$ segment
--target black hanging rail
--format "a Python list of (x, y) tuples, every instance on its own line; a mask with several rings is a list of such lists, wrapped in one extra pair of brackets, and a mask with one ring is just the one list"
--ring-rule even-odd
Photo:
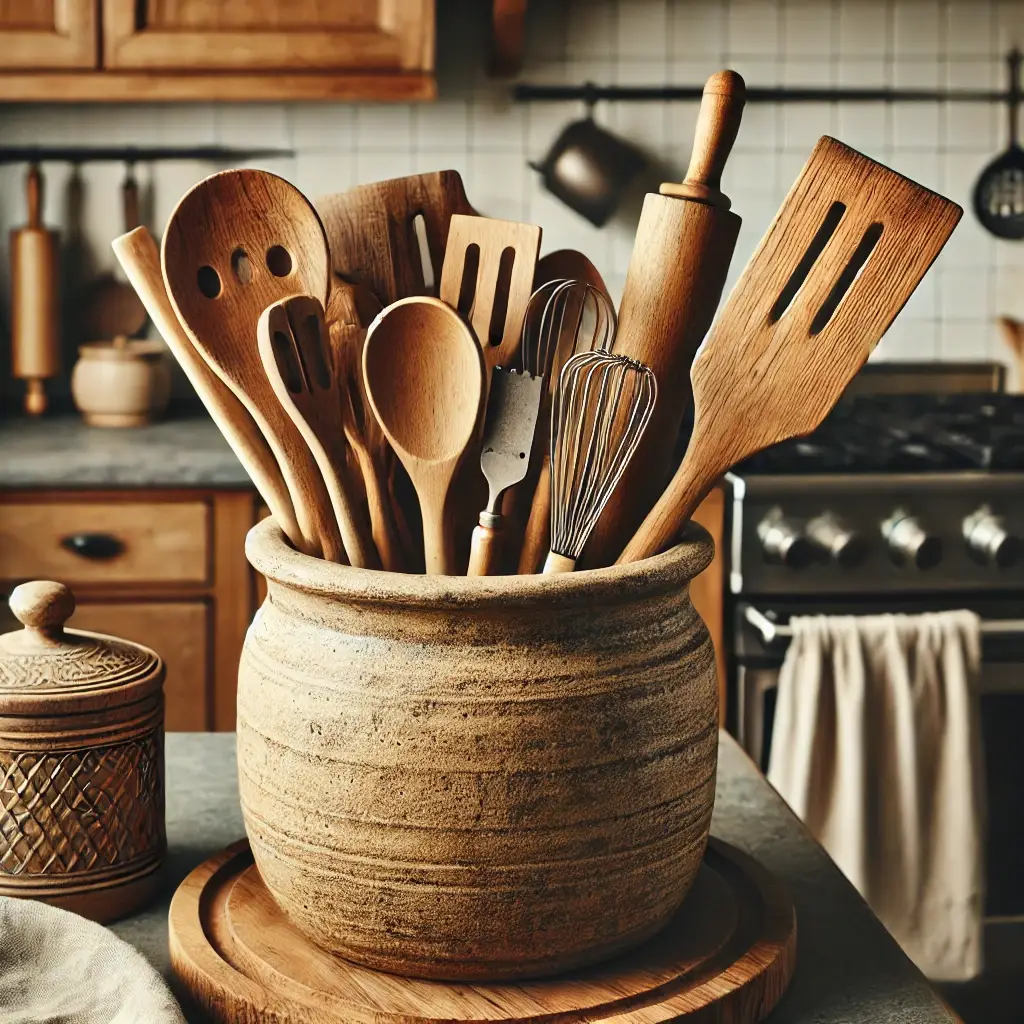
[[(894, 88), (792, 87), (760, 88), (747, 86), (745, 97), (747, 103), (824, 103), (843, 102), (924, 103), (945, 102), (1006, 103), (1010, 98), (1009, 91), (963, 90), (925, 90)], [(518, 102), (581, 101), (589, 106), (599, 101), (635, 102), (701, 100), (704, 86), (604, 86), (591, 83), (568, 85), (521, 83), (512, 88), (513, 99)]]
[(218, 162), (294, 156), (294, 150), (267, 148), (233, 148), (214, 146), (189, 147), (83, 146), (34, 146), (30, 147), (0, 147), (0, 164), (24, 163), (33, 164), (46, 161), (76, 164), (98, 162), (116, 162), (129, 164), (145, 162), (187, 160)]

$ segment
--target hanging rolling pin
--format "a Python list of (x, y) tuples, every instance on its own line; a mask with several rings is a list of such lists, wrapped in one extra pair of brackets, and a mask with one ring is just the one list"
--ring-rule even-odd
[(720, 188), (722, 172), (738, 131), (745, 98), (745, 84), (739, 73), (722, 71), (710, 76), (704, 87), (689, 167), (684, 182), (661, 184), (660, 193), (646, 195), (624, 288), (613, 352), (641, 362), (654, 371), (659, 398), (641, 444), (599, 520), (584, 550), (581, 566), (593, 567), (613, 564), (656, 501), (674, 467), (672, 459), (685, 412), (691, 400), (689, 373), (693, 358), (714, 317), (727, 276), (741, 222)]
[(38, 165), (31, 164), (26, 179), (28, 222), (26, 226), (12, 230), (10, 234), (12, 377), (26, 380), (24, 411), (31, 415), (40, 415), (47, 409), (47, 399), (43, 381), (60, 373), (60, 361), (58, 274), (58, 243), (56, 234), (42, 225), (42, 180)]

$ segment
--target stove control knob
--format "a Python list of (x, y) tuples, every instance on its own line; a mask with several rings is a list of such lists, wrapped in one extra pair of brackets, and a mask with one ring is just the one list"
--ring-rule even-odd
[(888, 545), (891, 556), (900, 565), (925, 570), (934, 568), (942, 558), (942, 545), (940, 539), (929, 534), (925, 528), (917, 518), (900, 509), (895, 511), (882, 525), (881, 529)]
[(780, 509), (774, 508), (764, 518), (758, 526), (758, 535), (761, 541), (762, 549), (767, 560), (793, 568), (802, 568), (810, 563), (812, 555), (811, 545), (801, 534), (800, 529), (784, 518)]
[(983, 505), (963, 521), (963, 535), (972, 556), (982, 563), (995, 565), (1001, 568), (1008, 568), (1018, 561), (1021, 546), (1019, 539), (1008, 532), (1004, 519), (993, 513), (989, 507)]
[(844, 568), (850, 568), (862, 562), (866, 553), (866, 544), (863, 538), (850, 528), (838, 517), (830, 512), (826, 512), (808, 521), (805, 531), (807, 538), (814, 547), (836, 564)]

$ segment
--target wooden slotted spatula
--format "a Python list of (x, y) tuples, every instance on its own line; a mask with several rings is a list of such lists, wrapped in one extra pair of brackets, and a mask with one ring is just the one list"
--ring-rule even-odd
[(488, 373), (496, 366), (515, 366), (523, 322), (532, 292), (541, 239), (541, 230), (538, 226), (489, 218), (454, 215), (451, 220), (441, 277), (439, 298), (458, 311), (471, 326), (483, 351)]
[(257, 328), (259, 351), (268, 379), (283, 407), (301, 433), (322, 474), (350, 564), (360, 568), (380, 568), (381, 563), (371, 535), (367, 510), (356, 499), (348, 468), (344, 397), (332, 356), (323, 307), (319, 299), (306, 295), (297, 295), (271, 304), (261, 315)]
[(452, 214), (476, 215), (467, 198), (460, 175), (454, 169), (408, 176), (357, 186), (339, 194), (322, 197), (315, 204), (323, 220), (330, 247), (334, 271), (346, 279), (368, 287), (386, 305), (411, 295), (436, 295)]
[(736, 463), (774, 443), (813, 431), (830, 411), (938, 255), (963, 213), (959, 206), (831, 138), (822, 137), (737, 284), (692, 367), (695, 421), (686, 455), (670, 483), (618, 560), (618, 564), (635, 561), (661, 551), (677, 534), (719, 476)]

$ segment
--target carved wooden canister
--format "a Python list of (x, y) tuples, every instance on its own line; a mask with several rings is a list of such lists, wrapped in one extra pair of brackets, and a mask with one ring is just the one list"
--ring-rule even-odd
[(688, 893), (704, 852), (714, 802), (718, 711), (714, 655), (708, 632), (690, 602), (687, 583), (710, 562), (713, 548), (704, 530), (690, 526), (681, 545), (636, 564), (555, 576), (447, 577), (385, 573), (340, 566), (294, 552), (271, 519), (249, 532), (248, 559), (268, 580), (269, 595), (246, 637), (240, 666), (237, 727), (240, 794), (247, 833), (263, 882), (292, 923), (319, 946), (351, 960), (394, 973), (452, 979), (502, 979), (550, 974), (598, 961), (638, 945), (666, 923)]
[(126, 641), (63, 627), (75, 608), (73, 595), (63, 584), (38, 581), (18, 586), (10, 596), (11, 611), (26, 628), (0, 636), (0, 895), (36, 898), (102, 922), (126, 915), (144, 905), (159, 887), (158, 870), (165, 854), (163, 743), (163, 662), (152, 650)]

